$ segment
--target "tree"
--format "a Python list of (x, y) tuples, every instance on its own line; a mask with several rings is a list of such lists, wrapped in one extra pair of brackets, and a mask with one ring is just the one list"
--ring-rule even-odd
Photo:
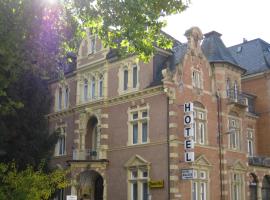
[(57, 133), (49, 134), (48, 126), (48, 122), (45, 116), (48, 112), (50, 108), (51, 96), (46, 81), (41, 79), (38, 74), (30, 70), (25, 70), (16, 81), (10, 84), (7, 91), (7, 95), (15, 101), (20, 102), (24, 105), (20, 108), (14, 109), (8, 114), (1, 116), (0, 114), (0, 146), (2, 151), (2, 155), (0, 155), (0, 161), (5, 162), (10, 162), (14, 160), (16, 162), (19, 169), (25, 169), (28, 164), (36, 168), (42, 159), (50, 160), (49, 159), (55, 144), (57, 141)]
[(53, 171), (49, 173), (48, 172), (44, 172), (41, 164), (39, 169), (35, 170), (29, 166), (24, 170), (20, 171), (17, 170), (15, 163), (7, 164), (0, 163), (0, 199), (19, 200), (45, 200), (50, 199), (57, 189), (65, 188), (69, 186), (69, 183), (67, 179), (68, 171), (63, 170), (59, 169)]
[(20, 102), (15, 101), (6, 93), (9, 86), (19, 75), (23, 70), (31, 68), (33, 69), (37, 69), (42, 72), (42, 76), (47, 76), (56, 70), (67, 46), (74, 48), (77, 44), (80, 38), (76, 36), (77, 23), (68, 11), (61, 4), (53, 5), (48, 4), (45, 0), (25, 0), (21, 1), (7, 0), (1, 0), (0, 3), (0, 115), (4, 115), (9, 113), (13, 110), (22, 106)]
[(189, 0), (184, 1), (180, 0), (105, 0), (65, 0), (65, 4), (67, 9), (82, 22), (82, 26), (89, 27), (93, 33), (97, 33), (102, 40), (104, 44), (110, 47), (120, 49), (121, 53), (127, 52), (128, 53), (137, 53), (142, 60), (149, 60), (155, 51), (155, 46), (160, 48), (167, 49), (172, 47), (172, 43), (165, 35), (161, 33), (161, 30), (166, 24), (164, 17), (181, 12), (186, 9), (189, 3)]

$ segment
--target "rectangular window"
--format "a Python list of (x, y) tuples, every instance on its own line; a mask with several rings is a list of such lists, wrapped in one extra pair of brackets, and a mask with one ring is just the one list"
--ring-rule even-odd
[(99, 97), (103, 97), (103, 81), (101, 78), (99, 81)]
[(68, 108), (69, 98), (69, 89), (70, 88), (66, 87), (65, 92), (65, 108)]
[(148, 136), (147, 132), (148, 124), (147, 126), (147, 122), (148, 121), (142, 123), (142, 142), (145, 143), (147, 142), (147, 138)]
[(86, 78), (84, 81), (84, 101), (87, 101), (88, 99), (88, 81)]
[(228, 131), (229, 139), (229, 147), (232, 149), (236, 150), (240, 150), (240, 121), (238, 119), (234, 119), (230, 118), (229, 121), (229, 133)]
[(95, 80), (95, 78), (93, 78), (91, 84), (91, 93), (92, 99), (95, 99), (95, 92), (96, 94), (95, 89), (96, 85)]
[(58, 156), (65, 155), (66, 153), (66, 128), (64, 127), (60, 127), (62, 128), (58, 128), (57, 131), (59, 131), (60, 136), (59, 137), (59, 138), (55, 147), (55, 155)]
[(130, 177), (128, 181), (129, 185), (128, 186), (130, 189), (130, 195), (128, 198), (128, 200), (148, 200), (148, 195), (149, 191), (148, 184), (148, 172), (145, 166), (138, 166), (140, 167), (135, 166), (129, 171)]
[(206, 114), (203, 108), (196, 107), (194, 110), (195, 110), (194, 115), (194, 122), (193, 126), (194, 130), (194, 142), (196, 142), (203, 145), (206, 144)]
[(133, 144), (138, 144), (138, 124), (136, 123), (134, 124), (133, 125)]
[(132, 200), (138, 200), (138, 186), (137, 182), (133, 183), (132, 184)]
[(142, 200), (148, 200), (148, 183), (147, 182), (143, 182), (142, 185)]
[(123, 90), (127, 90), (128, 88), (128, 71), (126, 68), (124, 71), (124, 77)]
[(201, 73), (202, 72), (195, 70), (194, 70), (192, 74), (192, 82), (194, 87), (196, 88), (200, 88), (201, 90), (202, 86)]
[(237, 174), (233, 174), (232, 177), (232, 200), (241, 200), (242, 198), (242, 176), (240, 174), (236, 173)]
[(96, 41), (95, 35), (92, 39), (91, 37), (90, 47), (91, 49), (90, 48), (90, 53), (95, 53)]
[(207, 194), (208, 188), (207, 190), (208, 184), (207, 174), (206, 171), (200, 170), (202, 171), (194, 170), (194, 172), (198, 173), (198, 178), (197, 176), (195, 177), (194, 178), (192, 182), (192, 200), (207, 200)]
[(129, 131), (132, 131), (131, 133), (129, 132), (129, 143), (132, 144), (138, 144), (147, 143), (148, 141), (149, 136), (148, 129), (149, 124), (148, 123), (148, 112), (144, 109), (145, 110), (140, 110), (132, 111), (130, 114), (130, 126)]
[(134, 65), (133, 68), (133, 88), (136, 88), (137, 87), (138, 77), (137, 65)]
[(61, 110), (62, 108), (62, 88), (59, 88), (58, 99), (58, 110)]

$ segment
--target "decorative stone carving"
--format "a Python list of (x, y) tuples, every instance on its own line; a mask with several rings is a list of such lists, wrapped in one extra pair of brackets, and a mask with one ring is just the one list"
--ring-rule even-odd
[(202, 56), (202, 53), (200, 45), (202, 38), (203, 40), (203, 35), (201, 31), (198, 27), (192, 27), (185, 32), (185, 36), (187, 37), (188, 41), (188, 52), (195, 56)]

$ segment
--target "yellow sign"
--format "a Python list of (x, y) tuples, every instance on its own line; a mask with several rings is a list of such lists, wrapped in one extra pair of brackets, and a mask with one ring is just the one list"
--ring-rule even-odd
[(152, 188), (164, 188), (164, 180), (159, 180), (155, 181), (151, 180), (150, 182), (149, 180), (149, 187)]

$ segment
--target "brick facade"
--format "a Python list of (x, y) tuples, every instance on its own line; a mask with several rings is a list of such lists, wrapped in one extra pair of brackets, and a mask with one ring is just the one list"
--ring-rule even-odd
[[(238, 200), (251, 199), (255, 187), (257, 199), (265, 199), (270, 193), (265, 185), (270, 175), (270, 167), (266, 157), (258, 163), (256, 159), (270, 154), (269, 135), (269, 113), (263, 113), (269, 106), (269, 78), (267, 74), (253, 77), (242, 78), (245, 70), (236, 64), (225, 60), (214, 61), (201, 49), (201, 43), (203, 36), (200, 30), (195, 27), (185, 32), (189, 43), (183, 44), (178, 42), (179, 48), (170, 52), (159, 50), (149, 63), (138, 62), (135, 55), (124, 59), (108, 57), (109, 50), (102, 47), (99, 40), (95, 40), (95, 52), (88, 53), (90, 39), (82, 40), (77, 60), (77, 69), (66, 76), (64, 80), (51, 81), (51, 90), (55, 97), (55, 103), (49, 115), (50, 125), (52, 131), (59, 127), (65, 126), (65, 145), (55, 148), (65, 148), (63, 154), (54, 157), (52, 165), (71, 167), (72, 188), (66, 190), (66, 194), (77, 194), (79, 198), (101, 200), (159, 200), (194, 199), (214, 200), (218, 199), (227, 200), (231, 199)], [(196, 159), (192, 162), (184, 162), (184, 116), (183, 107), (186, 102), (193, 102), (196, 115), (194, 129), (196, 133), (194, 152)], [(241, 91), (257, 96), (255, 103), (255, 110), (263, 114), (257, 115), (248, 111), (247, 99), (243, 98)], [(58, 110), (60, 98), (67, 98), (64, 93), (59, 96), (59, 88), (69, 87), (68, 106)], [(181, 176), (181, 169), (193, 169), (197, 175), (191, 180), (183, 180)], [(227, 83), (228, 78), (235, 85), (232, 100)], [(248, 140), (249, 136), (254, 149), (252, 157), (248, 156)], [(218, 34), (215, 32), (206, 36), (209, 40)], [(156, 189), (151, 183), (163, 182)], [(252, 172), (255, 178), (254, 182), (250, 181)], [(122, 88), (126, 84), (128, 88)], [(102, 179), (102, 183), (97, 182)]]

